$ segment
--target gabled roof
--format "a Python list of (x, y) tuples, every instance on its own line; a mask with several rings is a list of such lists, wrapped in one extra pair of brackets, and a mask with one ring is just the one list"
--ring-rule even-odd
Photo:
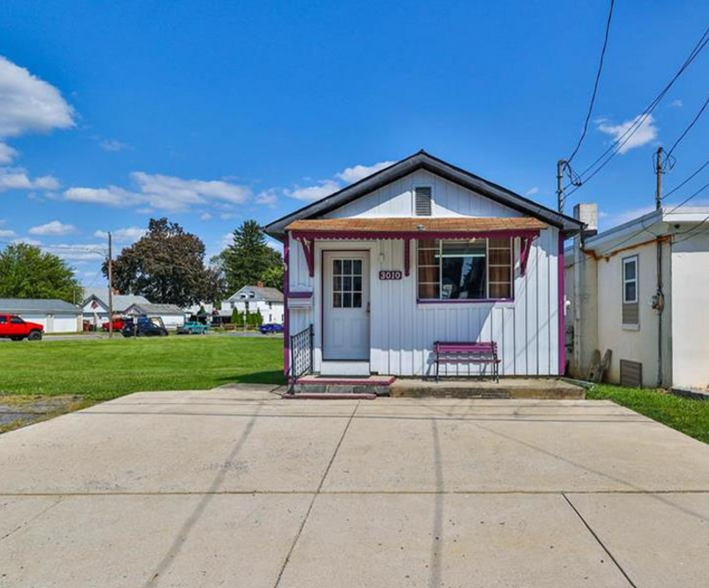
[(131, 311), (138, 314), (155, 315), (186, 315), (185, 311), (173, 304), (163, 304), (141, 303), (130, 305), (125, 311)]
[(420, 169), (424, 169), (441, 177), (526, 215), (536, 218), (569, 234), (579, 231), (583, 224), (578, 220), (555, 211), (467, 171), (452, 165), (421, 150), (417, 153), (365, 178), (329, 196), (304, 207), (271, 223), (265, 227), (266, 234), (282, 240), (287, 226), (297, 220), (318, 218), (365, 195)]
[(75, 315), (81, 314), (80, 308), (65, 301), (57, 299), (0, 299), (0, 312), (13, 314), (32, 313)]
[[(246, 285), (240, 289), (227, 299), (230, 301), (234, 301), (249, 300), (271, 302), (282, 303), (284, 299), (282, 292), (275, 288), (258, 286), (250, 286)], [(253, 293), (254, 297), (241, 298), (241, 294), (245, 293), (248, 294)]]
[[(137, 295), (125, 295), (113, 294), (113, 309), (115, 313), (119, 313), (123, 312), (133, 304), (149, 304), (149, 301), (145, 297)], [(85, 307), (88, 302), (95, 300), (106, 312), (108, 309), (108, 292), (106, 288), (99, 293), (92, 293), (86, 297), (82, 303), (82, 307)]]

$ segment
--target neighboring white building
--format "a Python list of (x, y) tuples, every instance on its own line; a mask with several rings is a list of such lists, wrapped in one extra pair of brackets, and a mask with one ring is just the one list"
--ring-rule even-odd
[(44, 325), (44, 333), (73, 333), (82, 331), (82, 313), (81, 308), (64, 301), (56, 299), (0, 299), (0, 314), (16, 314), (26, 321)]
[(124, 314), (131, 316), (145, 315), (152, 318), (161, 318), (166, 329), (170, 330), (174, 330), (184, 325), (186, 312), (173, 304), (163, 304), (137, 303), (131, 305), (126, 309)]
[[(99, 329), (104, 322), (108, 321), (109, 313), (108, 288), (84, 288), (84, 301), (82, 302), (83, 316), (82, 318)], [(114, 316), (118, 316), (123, 315), (130, 306), (134, 304), (145, 304), (149, 303), (147, 299), (142, 296), (113, 294), (113, 308)]]
[[(582, 223), (421, 151), (414, 155), (276, 221), (265, 227), (268, 234), (284, 243), (286, 270), (285, 350), (284, 359), (286, 373), (290, 373), (290, 336), (314, 326), (313, 360), (315, 372), (335, 376), (366, 374), (425, 376), (432, 374), (434, 341), (468, 342), (491, 341), (498, 343), (501, 375), (548, 376), (564, 373), (563, 267), (564, 239), (580, 230)], [(466, 375), (468, 366), (448, 364), (442, 374)]]
[(263, 323), (274, 323), (283, 324), (284, 318), (284, 300), (283, 293), (275, 288), (259, 286), (244, 286), (222, 303), (222, 306), (220, 314), (225, 317), (230, 317), (235, 309), (244, 313), (247, 309), (251, 313), (259, 312), (263, 319)]
[[(566, 258), (566, 294), (568, 302), (569, 358), (571, 372), (578, 377), (587, 377), (594, 350), (613, 352), (607, 378), (608, 382), (635, 385), (706, 389), (709, 385), (709, 308), (707, 304), (709, 289), (709, 207), (683, 208), (676, 211), (661, 209), (609, 230), (585, 238), (582, 249), (579, 238)], [(595, 215), (595, 205), (576, 206), (576, 216)]]

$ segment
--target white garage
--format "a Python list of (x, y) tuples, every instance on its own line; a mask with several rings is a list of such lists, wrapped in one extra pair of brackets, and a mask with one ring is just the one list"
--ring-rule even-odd
[(26, 321), (41, 324), (44, 328), (44, 333), (67, 333), (82, 332), (82, 312), (81, 308), (59, 299), (0, 299), (0, 314), (8, 314), (17, 315)]

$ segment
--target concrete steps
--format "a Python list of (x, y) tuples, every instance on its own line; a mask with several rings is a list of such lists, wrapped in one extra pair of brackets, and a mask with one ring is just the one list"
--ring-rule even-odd
[(395, 380), (393, 376), (343, 377), (331, 377), (316, 375), (308, 375), (298, 379), (294, 387), (296, 395), (306, 394), (311, 395), (335, 396), (348, 395), (388, 395), (390, 387)]

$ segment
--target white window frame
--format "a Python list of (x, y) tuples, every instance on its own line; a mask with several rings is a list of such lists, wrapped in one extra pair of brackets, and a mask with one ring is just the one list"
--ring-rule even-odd
[[(622, 259), (622, 304), (635, 304), (639, 302), (639, 255), (634, 255)], [(634, 300), (626, 300), (626, 284), (633, 283), (635, 284), (635, 296)], [(635, 277), (631, 279), (626, 278), (626, 266), (632, 263), (635, 265)]]

